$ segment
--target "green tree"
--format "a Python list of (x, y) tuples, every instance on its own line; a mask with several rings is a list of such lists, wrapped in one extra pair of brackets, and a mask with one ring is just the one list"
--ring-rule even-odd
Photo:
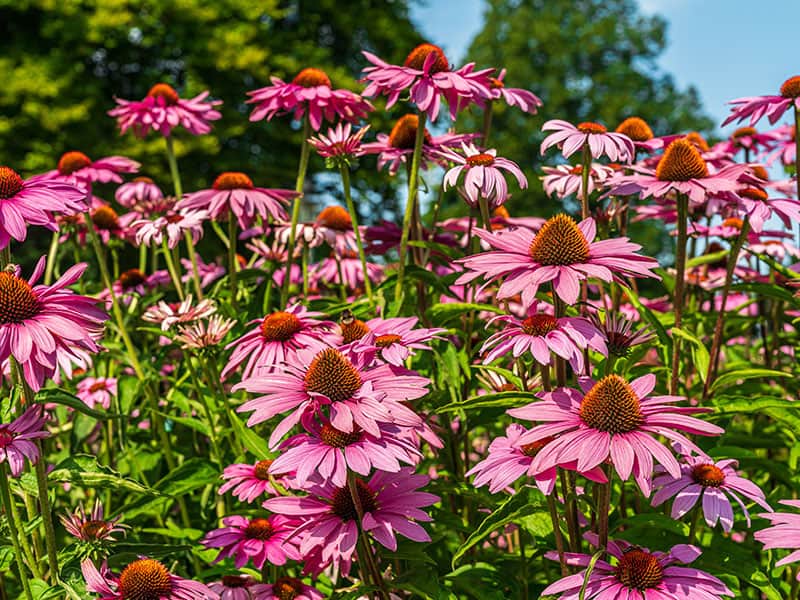
[[(359, 51), (366, 49), (398, 62), (421, 39), (410, 20), (407, 1), (350, 0), (345, 11), (337, 0), (294, 1), (266, 0), (62, 0), (0, 0), (0, 68), (5, 76), (0, 91), (0, 157), (25, 176), (52, 168), (64, 151), (79, 150), (94, 158), (120, 153), (143, 162), (143, 171), (170, 190), (163, 140), (153, 133), (144, 142), (128, 134), (120, 138), (114, 120), (104, 113), (114, 106), (113, 97), (140, 99), (156, 81), (171, 84), (186, 98), (208, 89), (212, 98), (223, 100), (223, 118), (215, 123), (212, 135), (196, 137), (176, 132), (176, 142), (186, 191), (208, 186), (219, 171), (246, 170), (257, 184), (275, 187), (293, 187), (299, 151), (300, 132), (285, 118), (266, 123), (249, 123), (245, 92), (269, 84), (270, 75), (290, 79), (305, 66), (324, 68), (337, 88), (361, 89), (356, 79), (365, 63)], [(369, 169), (376, 190), (382, 186)], [(323, 169), (321, 160), (312, 167)]]

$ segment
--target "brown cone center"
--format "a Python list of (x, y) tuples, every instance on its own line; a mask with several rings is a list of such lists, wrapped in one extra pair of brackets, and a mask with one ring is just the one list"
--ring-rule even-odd
[(429, 43), (425, 43), (418, 46), (411, 51), (404, 62), (404, 66), (421, 71), (427, 58), (431, 54), (435, 54), (435, 59), (428, 73), (432, 74), (449, 70), (449, 63), (442, 49), (438, 46)]
[(663, 580), (663, 570), (658, 560), (654, 555), (639, 549), (631, 549), (624, 553), (620, 559), (616, 568), (616, 577), (621, 584), (631, 589), (642, 591), (656, 587)]
[(91, 213), (92, 222), (96, 229), (111, 231), (120, 229), (120, 225), (116, 211), (111, 206), (100, 206)]
[(781, 86), (780, 91), (781, 96), (785, 98), (795, 98), (800, 97), (800, 76), (793, 76), (785, 81)]
[(303, 585), (301, 581), (295, 578), (287, 577), (281, 577), (273, 584), (272, 589), (273, 595), (279, 600), (293, 600), (303, 593)]
[(638, 429), (643, 422), (644, 418), (641, 412), (640, 400), (627, 381), (617, 375), (608, 375), (595, 384), (585, 395), (580, 405), (580, 417), (587, 426), (597, 430), (613, 434), (626, 433)]
[(152, 559), (140, 559), (126, 566), (120, 575), (118, 592), (124, 600), (160, 600), (171, 595), (173, 587), (168, 570), (159, 561)]
[(684, 182), (693, 179), (704, 178), (708, 176), (707, 166), (695, 145), (686, 138), (673, 141), (665, 151), (656, 168), (656, 176), (658, 180)]
[[(408, 150), (412, 150), (415, 146), (417, 130), (419, 122), (418, 116), (413, 114), (408, 114), (397, 120), (392, 129), (389, 136), (389, 145), (394, 148)], [(431, 137), (426, 127), (424, 134), (424, 141), (429, 144)]]
[(348, 231), (352, 229), (352, 221), (350, 216), (346, 209), (337, 205), (333, 205), (325, 208), (320, 212), (316, 220), (318, 225), (339, 231)]
[(575, 127), (580, 131), (584, 133), (591, 134), (602, 134), (607, 132), (607, 128), (601, 124), (594, 122), (582, 122)]
[(531, 244), (529, 251), (531, 258), (542, 265), (572, 265), (586, 262), (589, 256), (590, 248), (588, 242), (574, 220), (565, 214), (559, 214), (548, 220), (537, 233)]
[(274, 528), (267, 518), (256, 518), (251, 520), (245, 529), (244, 534), (247, 539), (255, 539), (263, 541), (267, 540), (274, 534)]
[(62, 155), (58, 163), (58, 170), (61, 175), (69, 175), (79, 170), (91, 165), (91, 159), (85, 154), (78, 151), (70, 151)]
[(218, 190), (253, 189), (253, 183), (249, 176), (241, 172), (224, 172), (217, 177), (212, 185), (213, 189)]
[(41, 311), (41, 305), (29, 283), (25, 280), (3, 270), (0, 274), (0, 324), (21, 323), (36, 316)]
[(151, 87), (147, 95), (149, 97), (164, 99), (163, 100), (166, 105), (174, 105), (178, 103), (179, 99), (179, 95), (173, 87), (164, 83), (158, 83)]
[(356, 341), (362, 338), (370, 332), (368, 326), (362, 321), (358, 319), (350, 319), (339, 322), (343, 337), (343, 343), (346, 344)]
[(342, 432), (331, 425), (326, 423), (322, 428), (320, 432), (320, 438), (326, 445), (337, 448), (343, 448), (349, 445), (359, 442), (363, 436), (363, 432), (355, 425), (353, 432)]
[(546, 314), (539, 314), (535, 315), (532, 315), (523, 320), (521, 326), (522, 329), (525, 334), (533, 336), (543, 336), (552, 331), (556, 330), (558, 327), (558, 320), (554, 316)]
[[(348, 485), (335, 490), (332, 500), (332, 511), (344, 521), (355, 520), (359, 517), (355, 506)], [(371, 490), (365, 482), (357, 478), (355, 480), (357, 493), (363, 513), (374, 512), (377, 507), (377, 494)]]
[(634, 141), (641, 142), (645, 142), (650, 140), (654, 137), (650, 126), (642, 119), (638, 117), (629, 117), (619, 124), (615, 131), (625, 135)]
[(295, 84), (305, 88), (324, 86), (330, 88), (332, 84), (330, 79), (326, 73), (323, 70), (315, 68), (305, 68), (298, 73), (292, 81)]
[(254, 468), (254, 474), (257, 479), (264, 481), (269, 480), (269, 469), (274, 460), (269, 459), (265, 459), (257, 462)]
[(11, 168), (4, 166), (0, 166), (0, 199), (8, 199), (13, 197), (23, 188), (23, 179)]
[(265, 317), (260, 327), (262, 335), (267, 341), (274, 341), (285, 342), (289, 340), (302, 329), (302, 325), (298, 317), (291, 313), (280, 311), (271, 314)]
[(119, 278), (120, 285), (123, 290), (129, 290), (145, 283), (146, 277), (143, 272), (135, 268), (134, 269), (130, 269), (122, 273)]
[(704, 487), (712, 487), (716, 488), (721, 486), (725, 481), (725, 474), (720, 468), (712, 464), (699, 464), (692, 468), (691, 475), (694, 482)]
[(349, 399), (360, 389), (362, 382), (360, 375), (349, 359), (336, 349), (328, 348), (318, 353), (312, 361), (305, 376), (304, 381), (306, 391), (320, 394), (328, 398), (333, 402), (342, 402)]

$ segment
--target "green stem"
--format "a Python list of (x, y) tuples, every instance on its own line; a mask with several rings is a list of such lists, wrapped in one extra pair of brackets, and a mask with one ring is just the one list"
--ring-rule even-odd
[(609, 520), (612, 479), (613, 475), (608, 465), (604, 465), (603, 469), (609, 482), (603, 484), (599, 484), (598, 530), (599, 541), (598, 545), (598, 549), (605, 553), (608, 544), (609, 534)]
[(482, 220), (482, 224), (485, 231), (491, 231), (491, 218), (488, 205), (488, 199), (480, 196), (479, 201), (479, 207)]
[(717, 373), (724, 327), (724, 320), (727, 301), (732, 283), (734, 273), (741, 249), (748, 236), (750, 228), (749, 219), (745, 217), (739, 234), (730, 249), (726, 269), (726, 276), (722, 292), (720, 308), (716, 319), (712, 344), (710, 352), (710, 359), (703, 391), (703, 398), (707, 398), (712, 384)]
[(229, 285), (230, 285), (231, 303), (235, 311), (237, 308), (237, 273), (238, 269), (237, 250), (237, 225), (236, 218), (231, 210), (228, 215), (228, 238), (229, 242), (228, 253)]
[[(800, 198), (800, 109), (795, 105), (794, 111), (795, 123), (795, 147), (796, 151), (795, 164), (795, 174), (797, 197)], [(800, 225), (798, 225), (798, 244), (800, 244)]]
[(199, 275), (199, 271), (197, 255), (195, 250), (194, 241), (190, 232), (185, 230), (184, 237), (186, 242), (188, 255), (192, 266), (192, 279), (198, 301), (203, 299), (203, 294), (202, 287)]
[(166, 239), (163, 239), (162, 246), (164, 256), (168, 271), (179, 298), (182, 302), (184, 299), (184, 294), (179, 274), (177, 271), (173, 256)]
[(694, 544), (697, 540), (697, 536), (700, 523), (700, 518), (702, 511), (702, 500), (698, 500), (698, 501), (693, 510), (691, 519), (690, 530), (687, 542), (689, 545)]
[[(28, 566), (35, 577), (43, 579), (43, 576), (27, 538), (24, 534), (25, 530), (21, 516), (12, 492), (9, 489), (9, 496), (11, 500), (10, 505), (10, 517), (13, 521), (17, 531), (21, 533), (18, 537), (22, 551)], [(0, 475), (1, 478), (5, 475)], [(9, 516), (7, 511), (7, 517)]]
[(363, 551), (361, 552), (359, 557), (366, 563), (366, 570), (371, 573), (374, 583), (378, 589), (380, 598), (388, 600), (390, 597), (384, 581), (375, 562), (370, 542), (362, 526), (364, 515), (363, 507), (362, 507), (355, 476), (352, 472), (348, 472), (347, 483), (358, 518), (358, 529)]
[[(682, 324), (682, 320), (685, 290), (686, 253), (687, 247), (687, 239), (688, 197), (680, 192), (677, 197), (677, 226), (678, 232), (676, 244), (676, 275), (674, 291), (674, 312), (675, 316), (674, 327), (680, 329)], [(670, 395), (676, 395), (678, 390), (680, 359), (680, 336), (672, 335), (673, 350), (671, 367), (670, 390)]]
[(403, 221), (399, 254), (398, 271), (395, 292), (395, 300), (400, 306), (403, 296), (403, 282), (411, 221), (416, 201), (419, 183), (419, 171), (421, 162), (426, 120), (426, 113), (420, 111), (419, 115), (414, 148), (408, 184), (408, 194)]
[(46, 267), (44, 278), (44, 285), (50, 285), (53, 280), (53, 274), (55, 265), (57, 261), (57, 257), (59, 245), (59, 240), (61, 233), (60, 231), (53, 232), (50, 246), (48, 251)]
[(349, 170), (346, 165), (342, 165), (340, 169), (345, 199), (352, 223), (363, 272), (366, 292), (370, 303), (374, 303), (371, 283), (369, 277), (366, 258), (361, 236), (358, 225), (357, 214), (352, 200)]
[(172, 139), (170, 136), (166, 136), (165, 138), (167, 157), (175, 195), (177, 200), (181, 199), (183, 194), (181, 180), (178, 168), (176, 157), (174, 150)]
[(565, 550), (563, 536), (561, 531), (560, 524), (555, 497), (555, 491), (547, 496), (547, 500), (551, 521), (553, 526), (555, 542), (561, 568), (562, 576), (567, 576), (569, 573), (565, 557)]
[(306, 115), (303, 126), (301, 150), (300, 159), (296, 181), (295, 190), (300, 195), (294, 199), (293, 203), (291, 219), (291, 226), (289, 236), (289, 242), (287, 248), (288, 254), (286, 267), (287, 275), (284, 279), (281, 294), (281, 306), (286, 306), (288, 300), (291, 269), (293, 263), (296, 241), (296, 231), (299, 218), (302, 195), (306, 174), (310, 157), (311, 146), (308, 142), (311, 132), (310, 117)]
[[(27, 571), (24, 564), (23, 555), (20, 545), (21, 534), (18, 530), (16, 525), (11, 518), (7, 518), (8, 525), (17, 565), (20, 581), (24, 591), (27, 600), (33, 600), (33, 598), (29, 584)], [(10, 494), (8, 479), (8, 472), (4, 463), (0, 465), (0, 498), (6, 510), (7, 515), (11, 515), (11, 506), (12, 500)]]
[(581, 176), (582, 180), (581, 209), (582, 219), (586, 219), (590, 216), (589, 203), (589, 193), (588, 191), (592, 157), (590, 148), (588, 143), (583, 146)]

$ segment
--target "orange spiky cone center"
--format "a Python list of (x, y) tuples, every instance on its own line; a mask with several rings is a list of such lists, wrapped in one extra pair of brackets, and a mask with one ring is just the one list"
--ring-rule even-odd
[(449, 63), (442, 49), (438, 46), (427, 43), (423, 43), (412, 50), (407, 57), (403, 66), (418, 70), (422, 70), (428, 55), (435, 54), (435, 59), (429, 72), (432, 74), (449, 70)]
[(531, 244), (529, 251), (530, 256), (539, 264), (549, 266), (577, 264), (586, 262), (589, 256), (590, 250), (589, 244), (574, 220), (565, 214), (559, 214), (548, 220), (537, 233)]
[(23, 179), (11, 168), (4, 166), (0, 166), (0, 200), (12, 198), (23, 188)]
[(240, 172), (224, 172), (217, 177), (213, 183), (212, 187), (216, 190), (253, 189), (254, 185), (250, 177), (244, 173)]
[(615, 131), (625, 135), (634, 141), (641, 142), (645, 142), (650, 140), (654, 137), (652, 130), (646, 121), (638, 117), (629, 117), (619, 124)]
[(580, 417), (586, 425), (596, 430), (614, 434), (626, 433), (638, 429), (644, 420), (642, 413), (639, 399), (627, 381), (617, 375), (608, 375), (596, 383), (586, 394), (581, 402)]
[[(419, 123), (419, 119), (417, 115), (411, 114), (403, 116), (396, 121), (389, 135), (389, 144), (391, 147), (405, 150), (410, 150), (414, 148), (416, 140), (416, 136)], [(424, 142), (430, 143), (431, 137), (426, 127), (424, 134)]]
[(166, 105), (176, 105), (180, 98), (178, 94), (174, 88), (168, 84), (164, 83), (156, 83), (148, 92), (146, 97), (161, 98)]
[(316, 68), (305, 68), (298, 73), (291, 82), (302, 87), (307, 88), (323, 86), (328, 88), (332, 87), (331, 81), (327, 74), (323, 70)]
[(693, 143), (685, 137), (674, 141), (666, 149), (656, 168), (656, 178), (662, 181), (673, 181), (684, 182), (693, 179), (704, 178), (708, 176), (708, 168), (700, 153)]

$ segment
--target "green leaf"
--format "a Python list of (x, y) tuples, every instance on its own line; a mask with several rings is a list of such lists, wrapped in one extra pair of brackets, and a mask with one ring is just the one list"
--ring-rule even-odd
[(195, 490), (209, 484), (216, 482), (220, 474), (218, 468), (208, 461), (201, 458), (190, 458), (154, 485), (154, 489), (166, 495), (176, 497)]
[(76, 396), (58, 388), (47, 388), (40, 391), (37, 395), (37, 400), (47, 403), (53, 403), (69, 407), (79, 412), (98, 420), (121, 419), (126, 417), (122, 415), (100, 411), (90, 408), (81, 400)]
[(677, 336), (687, 340), (692, 344), (691, 354), (694, 365), (700, 378), (705, 382), (710, 361), (710, 357), (709, 352), (704, 343), (695, 336), (680, 328), (674, 327), (671, 330), (673, 336)]
[(762, 368), (742, 368), (726, 372), (720, 375), (711, 386), (711, 390), (714, 391), (742, 381), (757, 378), (779, 378), (792, 377), (791, 373)]
[(514, 408), (523, 406), (537, 400), (537, 398), (532, 392), (514, 391), (493, 393), (478, 396), (474, 396), (462, 402), (452, 402), (440, 408), (435, 412), (440, 413), (453, 412), (461, 410), (467, 411), (482, 408)]
[(688, 260), (686, 263), (686, 268), (689, 269), (699, 266), (716, 262), (726, 258), (728, 254), (728, 250), (724, 250), (709, 254), (703, 254)]
[(532, 500), (529, 493), (529, 488), (523, 488), (504, 502), (494, 511), (483, 520), (478, 527), (457, 550), (453, 556), (451, 565), (454, 571), (457, 564), (467, 551), (495, 531), (509, 523), (543, 510), (541, 503), (537, 500)]
[(57, 465), (54, 470), (49, 473), (48, 480), (58, 482), (68, 482), (95, 488), (109, 488), (145, 494), (154, 494), (154, 491), (133, 480), (123, 477), (108, 467), (97, 463), (97, 459), (92, 456), (79, 454), (68, 458)]
[(245, 447), (251, 453), (260, 460), (272, 459), (272, 455), (269, 450), (266, 440), (257, 434), (251, 429), (244, 424), (236, 414), (230, 416), (234, 431), (238, 439)]

